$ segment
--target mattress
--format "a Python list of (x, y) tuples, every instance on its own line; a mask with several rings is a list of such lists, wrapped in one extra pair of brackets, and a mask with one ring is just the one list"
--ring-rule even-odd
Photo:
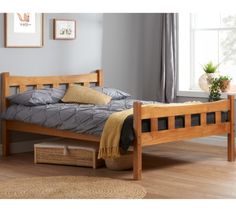
[[(116, 112), (131, 108), (133, 107), (133, 102), (136, 100), (128, 99), (123, 99), (121, 100), (113, 100), (107, 105), (99, 105), (77, 104), (67, 104), (61, 103), (44, 105), (34, 106), (15, 105), (11, 105), (1, 116), (2, 119), (11, 120), (15, 120), (47, 127), (52, 128), (56, 128), (62, 130), (72, 131), (78, 133), (83, 133), (95, 135), (101, 135), (106, 121), (110, 115), (114, 112)], [(120, 140), (120, 147), (126, 150), (128, 149), (134, 139), (133, 122), (133, 116), (128, 116), (125, 120), (122, 128)], [(157, 122), (158, 122), (158, 131), (166, 130), (168, 126), (168, 118), (159, 118)], [(175, 116), (175, 128), (184, 128), (184, 116)], [(200, 125), (200, 114), (192, 114), (192, 126)], [(150, 131), (150, 120), (142, 120), (142, 131), (146, 132)], [(207, 113), (207, 123), (210, 124), (215, 122), (215, 113)], [(222, 122), (227, 121), (227, 113), (222, 111)], [(153, 102), (142, 101), (142, 104), (155, 103)]]

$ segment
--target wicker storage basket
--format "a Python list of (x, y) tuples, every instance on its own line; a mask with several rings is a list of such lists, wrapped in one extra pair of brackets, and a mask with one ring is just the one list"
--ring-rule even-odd
[(105, 159), (105, 163), (107, 168), (111, 170), (128, 170), (133, 168), (133, 152), (129, 151), (127, 153), (123, 154), (118, 158), (114, 158), (116, 159), (109, 158)]
[(97, 159), (98, 153), (98, 148), (99, 144), (97, 143), (89, 142), (85, 142), (73, 140), (63, 139), (64, 140), (53, 141), (40, 143), (34, 145), (34, 157), (35, 163), (39, 163), (58, 164), (67, 165), (84, 166), (96, 168), (104, 165), (104, 160), (100, 159)]

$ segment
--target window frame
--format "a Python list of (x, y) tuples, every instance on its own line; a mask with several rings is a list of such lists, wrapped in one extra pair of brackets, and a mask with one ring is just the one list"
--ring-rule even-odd
[[(218, 47), (217, 45), (218, 53), (217, 51), (218, 63), (219, 61), (220, 52), (219, 37), (219, 33), (220, 31), (229, 30), (236, 30), (236, 26), (234, 27), (231, 26), (227, 27), (221, 27), (223, 26), (215, 27), (194, 27), (193, 24), (193, 18), (194, 20), (193, 14), (189, 13), (189, 21), (188, 19), (189, 25), (189, 49), (186, 51), (189, 52), (189, 58), (186, 60), (189, 60), (189, 65), (184, 67), (181, 63), (181, 48), (180, 50), (181, 44), (181, 37), (179, 34), (179, 59), (180, 59), (178, 63), (179, 67), (178, 68), (179, 72), (178, 73), (178, 85), (177, 96), (196, 97), (204, 97), (202, 98), (208, 97), (208, 94), (200, 89), (199, 87), (195, 85), (196, 77), (196, 73), (194, 69), (195, 57), (194, 53), (195, 51), (194, 46), (195, 36), (195, 32), (200, 31), (211, 31), (213, 30), (218, 32)], [(188, 73), (189, 80), (189, 84), (184, 86), (186, 87), (181, 86), (181, 77), (182, 77), (187, 74), (186, 73), (185, 71), (187, 67), (187, 70), (189, 67), (189, 75)], [(232, 90), (226, 93), (222, 94), (222, 97), (225, 98), (229, 93), (232, 94), (236, 94), (236, 85), (233, 85)], [(183, 14), (179, 14), (179, 21), (181, 22)], [(181, 24), (183, 23), (179, 23), (180, 28), (179, 31), (181, 34)], [(184, 14), (185, 18), (186, 18), (187, 14)], [(183, 44), (183, 39), (182, 42)], [(182, 83), (183, 85), (183, 80)]]

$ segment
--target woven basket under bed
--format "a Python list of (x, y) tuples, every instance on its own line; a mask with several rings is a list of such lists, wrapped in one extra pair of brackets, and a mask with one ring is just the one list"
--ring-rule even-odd
[(78, 141), (74, 140), (63, 139), (61, 140), (48, 142), (38, 143), (40, 144), (35, 144), (34, 149), (35, 159), (35, 163), (39, 163), (58, 164), (67, 165), (84, 166), (96, 168), (104, 165), (104, 160), (100, 159), (97, 159), (98, 153), (98, 145), (97, 143), (89, 142)]

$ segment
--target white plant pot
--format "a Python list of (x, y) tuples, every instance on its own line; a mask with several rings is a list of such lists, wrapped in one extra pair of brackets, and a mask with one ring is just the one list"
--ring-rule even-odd
[(202, 88), (200, 89), (206, 92), (209, 92), (209, 87), (212, 79), (215, 78), (219, 77), (219, 73), (204, 73), (204, 74), (200, 76), (198, 83), (199, 83), (199, 87)]

